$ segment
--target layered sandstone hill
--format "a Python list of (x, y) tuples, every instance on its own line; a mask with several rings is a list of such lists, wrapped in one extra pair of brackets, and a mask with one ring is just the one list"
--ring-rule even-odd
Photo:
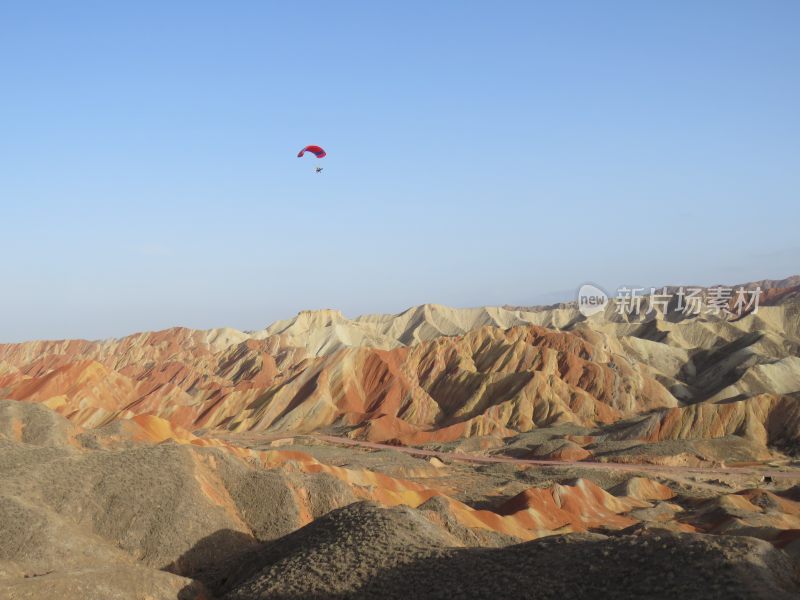
[(0, 355), (5, 364), (2, 395), (15, 400), (42, 402), (82, 426), (98, 426), (137, 414), (154, 414), (186, 429), (217, 428), (247, 430), (311, 431), (333, 425), (355, 426), (354, 434), (377, 440), (396, 438), (412, 441), (447, 440), (470, 435), (493, 433), (503, 435), (564, 421), (589, 426), (610, 423), (647, 409), (677, 406), (677, 400), (653, 376), (649, 367), (608, 351), (578, 335), (526, 325), (504, 329), (494, 326), (480, 327), (460, 336), (442, 336), (413, 346), (382, 350), (366, 347), (345, 348), (317, 357), (309, 357), (304, 349), (285, 345), (282, 334), (215, 347), (214, 336), (183, 330), (138, 336), (115, 342), (71, 342), (0, 347)]
[[(4, 598), (147, 598), (214, 599), (346, 597), (528, 597), (534, 588), (541, 597), (601, 594), (616, 597), (797, 597), (796, 560), (800, 555), (800, 494), (786, 456), (800, 451), (800, 287), (771, 287), (760, 310), (731, 321), (714, 314), (687, 315), (654, 311), (639, 318), (607, 311), (586, 319), (571, 304), (542, 310), (455, 309), (427, 304), (402, 313), (348, 319), (334, 310), (305, 312), (256, 332), (176, 329), (100, 341), (71, 340), (0, 345), (0, 595)], [(730, 470), (725, 463), (751, 463), (746, 470)]]
[(327, 462), (295, 449), (259, 451), (197, 437), (155, 416), (139, 416), (90, 431), (77, 426), (43, 405), (0, 400), (0, 597), (11, 599), (58, 597), (64, 600), (261, 598), (266, 597), (445, 597), (461, 589), (475, 597), (529, 597), (530, 589), (559, 596), (566, 590), (601, 590), (618, 598), (648, 595), (791, 598), (799, 589), (791, 556), (799, 554), (800, 500), (795, 488), (784, 491), (748, 490), (701, 499), (683, 484), (633, 476), (605, 489), (590, 479), (562, 477), (553, 483), (526, 479), (539, 474), (520, 470), (518, 492), (492, 509), (472, 507), (453, 496), (453, 484), (468, 476), (475, 487), (485, 486), (494, 497), (497, 478), (490, 473), (436, 466), (395, 453), (383, 457), (384, 465), (399, 465), (410, 477), (392, 476), (356, 464), (375, 456), (347, 448), (327, 448)]
[(199, 331), (180, 328), (101, 341), (78, 340), (0, 345), (0, 397), (43, 403), (83, 427), (95, 427), (137, 415), (155, 415), (183, 429), (302, 432), (338, 427), (352, 437), (416, 444), (487, 435), (506, 437), (541, 427), (570, 423), (594, 430), (622, 421), (608, 439), (632, 438), (652, 441), (742, 435), (759, 443), (790, 447), (797, 437), (795, 392), (800, 392), (800, 304), (796, 287), (770, 287), (768, 301), (759, 311), (731, 321), (714, 314), (687, 315), (654, 311), (636, 318), (616, 313), (613, 306), (587, 320), (571, 305), (542, 310), (458, 309), (426, 304), (395, 315), (370, 315), (349, 320), (336, 310), (308, 311), (254, 333), (223, 329)]

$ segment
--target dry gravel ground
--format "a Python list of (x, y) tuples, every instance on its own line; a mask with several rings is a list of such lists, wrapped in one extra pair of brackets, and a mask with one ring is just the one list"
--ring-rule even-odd
[(0, 599), (7, 600), (207, 600), (212, 598), (200, 583), (168, 573), (140, 566), (97, 566), (67, 571), (61, 571), (38, 577), (5, 582), (0, 581)]
[(750, 538), (729, 538), (660, 532), (614, 537), (591, 534), (561, 536), (500, 548), (454, 548), (414, 510), (402, 507), (386, 509), (367, 503), (359, 503), (335, 511), (299, 531), (267, 546), (234, 576), (226, 600), (298, 600), (302, 598), (356, 599), (361, 598), (491, 599), (504, 598), (683, 598), (687, 599), (740, 598), (788, 599), (798, 597), (796, 566), (768, 543)]
[(155, 599), (194, 598), (205, 582), (212, 586), (225, 577), (229, 566), (258, 546), (259, 542), (278, 538), (304, 525), (294, 490), (306, 490), (310, 501), (305, 509), (314, 518), (355, 500), (349, 488), (328, 474), (307, 474), (257, 469), (223, 451), (166, 443), (156, 445), (123, 443), (119, 448), (93, 449), (81, 446), (82, 439), (68, 421), (39, 405), (0, 400), (0, 599), (57, 597), (61, 600)]

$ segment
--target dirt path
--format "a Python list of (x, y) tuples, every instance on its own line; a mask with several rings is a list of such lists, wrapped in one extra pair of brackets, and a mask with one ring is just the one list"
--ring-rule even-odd
[(219, 437), (233, 443), (242, 442), (249, 443), (267, 443), (284, 439), (292, 439), (305, 438), (332, 444), (382, 450), (390, 450), (421, 457), (434, 457), (445, 460), (475, 463), (504, 463), (520, 465), (529, 465), (614, 471), (646, 472), (681, 475), (700, 475), (708, 477), (731, 476), (741, 476), (770, 477), (777, 479), (800, 481), (800, 468), (780, 468), (755, 466), (715, 468), (705, 467), (686, 467), (640, 464), (525, 459), (500, 456), (489, 456), (452, 452), (446, 452), (371, 442), (318, 433), (302, 434), (270, 433), (225, 433), (207, 432), (209, 436)]

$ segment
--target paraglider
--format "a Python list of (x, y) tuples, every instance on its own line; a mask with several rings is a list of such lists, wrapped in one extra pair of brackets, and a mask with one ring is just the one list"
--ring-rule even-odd
[(310, 152), (314, 154), (318, 159), (320, 159), (326, 156), (326, 151), (319, 146), (314, 145), (310, 145), (305, 147), (298, 153), (297, 157), (302, 157), (306, 152)]
[[(303, 157), (306, 152), (313, 153), (317, 159), (321, 159), (325, 157), (327, 153), (324, 149), (319, 146), (315, 145), (310, 145), (305, 147), (298, 153), (297, 157), (299, 158)], [(315, 172), (318, 174), (322, 172), (323, 168), (318, 164), (315, 167)]]

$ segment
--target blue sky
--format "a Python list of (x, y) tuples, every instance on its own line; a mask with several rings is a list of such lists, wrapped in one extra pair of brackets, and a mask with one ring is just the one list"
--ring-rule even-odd
[[(78, 2), (7, 2), (0, 4), (0, 204), (2, 208), (0, 341), (42, 338), (115, 336), (171, 326), (258, 328), (307, 308), (336, 307), (351, 316), (367, 312), (395, 312), (426, 301), (460, 306), (534, 303), (570, 293), (587, 280), (607, 286), (735, 282), (800, 273), (798, 230), (800, 178), (800, 2), (614, 2)], [(295, 158), (305, 144), (320, 144), (330, 152), (321, 175), (313, 174), (314, 160)]]

